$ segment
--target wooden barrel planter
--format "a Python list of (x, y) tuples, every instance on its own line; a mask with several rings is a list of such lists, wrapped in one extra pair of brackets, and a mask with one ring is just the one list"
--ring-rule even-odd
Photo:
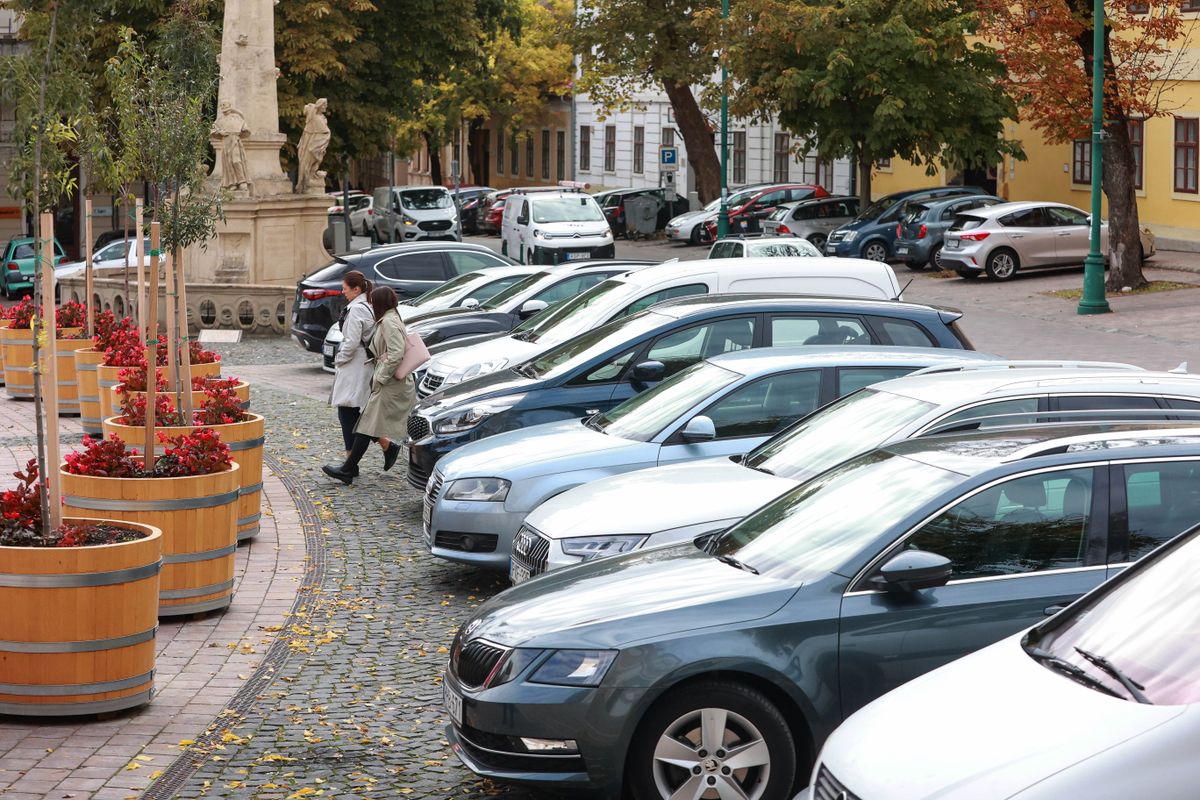
[[(0, 547), (0, 667), (0, 714), (47, 716), (107, 713), (146, 704), (152, 699), (158, 608), (159, 578), (163, 540), (160, 530), (148, 525), (120, 523), (144, 533), (146, 537), (132, 542), (82, 547)], [(99, 521), (92, 519), (64, 519), (75, 524)]]
[(81, 414), (78, 379), (76, 367), (75, 350), (83, 340), (76, 339), (58, 338), (56, 343), (57, 388), (58, 394), (58, 414), (63, 415), (77, 415)]
[[(265, 419), (260, 415), (251, 414), (251, 419), (240, 423), (206, 426), (217, 432), (223, 442), (229, 447), (231, 457), (240, 467), (239, 505), (237, 519), (238, 541), (248, 540), (260, 531), (263, 478), (263, 453), (265, 441)], [(115, 417), (104, 420), (103, 426), (104, 438), (114, 433), (131, 446), (140, 448), (143, 444), (144, 428), (118, 424)], [(171, 438), (190, 433), (199, 426), (156, 427)], [(161, 443), (156, 443), (156, 453), (160, 453), (167, 447)]]
[[(33, 399), (33, 331), (29, 328), (19, 328), (7, 327), (0, 329), (0, 348), (3, 352), (6, 391), (11, 399)], [(68, 328), (58, 333), (72, 335), (80, 333), (79, 328)], [(73, 341), (70, 346), (75, 346)]]
[[(4, 349), (1, 342), (0, 344), (0, 386), (4, 386), (5, 383), (3, 371), (4, 359)], [(7, 320), (0, 320), (0, 329), (8, 328), (10, 324)]]
[(206, 475), (172, 478), (106, 478), (70, 474), (60, 469), (65, 514), (98, 516), (155, 526), (162, 531), (162, 570), (160, 578), (158, 612), (160, 616), (184, 615), (224, 608), (230, 605), (232, 596), (240, 472), (235, 462), (230, 470)]
[(74, 355), (81, 423), (84, 433), (94, 437), (102, 435), (102, 421), (98, 383), (98, 368), (104, 359), (104, 352), (89, 348), (74, 350)]
[[(113, 389), (119, 382), (119, 372), (127, 367), (114, 367), (101, 364), (98, 368), (98, 384), (100, 400), (100, 419), (104, 420), (117, 414), (120, 410)], [(216, 377), (220, 375), (221, 361), (191, 365), (192, 376), (211, 376)], [(160, 371), (166, 368), (160, 367)]]
[[(244, 410), (250, 408), (250, 386), (247, 382), (241, 381), (235, 386), (235, 393), (241, 402), (241, 406)], [(111, 389), (114, 395), (113, 401), (114, 415), (119, 415), (122, 407), (122, 384), (118, 384)], [(199, 409), (207, 397), (203, 391), (192, 391), (193, 408)], [(130, 392), (134, 399), (146, 393), (140, 391)], [(174, 391), (164, 392), (169, 394), (174, 404), (175, 396)]]

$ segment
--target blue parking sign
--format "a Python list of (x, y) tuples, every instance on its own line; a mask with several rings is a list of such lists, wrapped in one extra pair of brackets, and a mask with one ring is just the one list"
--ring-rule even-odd
[(670, 170), (678, 168), (678, 148), (671, 146), (660, 146), (659, 151), (660, 159), (659, 164), (660, 168)]

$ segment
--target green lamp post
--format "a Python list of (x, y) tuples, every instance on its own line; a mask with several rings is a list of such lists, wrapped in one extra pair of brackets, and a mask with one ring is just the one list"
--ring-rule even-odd
[(1103, 0), (1094, 0), (1093, 31), (1091, 174), (1091, 226), (1090, 249), (1084, 263), (1084, 282), (1082, 296), (1076, 311), (1081, 315), (1107, 313), (1112, 310), (1105, 298), (1104, 281), (1104, 256), (1101, 250), (1101, 192), (1102, 164), (1104, 24), (1105, 16)]

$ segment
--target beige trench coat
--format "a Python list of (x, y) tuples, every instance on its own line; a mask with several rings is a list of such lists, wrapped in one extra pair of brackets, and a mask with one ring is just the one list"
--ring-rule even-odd
[(371, 393), (356, 427), (356, 432), (377, 438), (384, 437), (401, 444), (407, 436), (407, 420), (415, 401), (415, 385), (411, 376), (401, 381), (394, 379), (394, 373), (404, 355), (406, 330), (398, 313), (394, 309), (387, 312), (376, 325), (371, 347), (376, 356), (374, 372), (371, 379)]

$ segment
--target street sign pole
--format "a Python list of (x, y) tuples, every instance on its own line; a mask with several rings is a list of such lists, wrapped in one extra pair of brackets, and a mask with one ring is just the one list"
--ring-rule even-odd
[[(720, 161), (721, 179), (720, 183), (721, 191), (720, 205), (717, 223), (717, 238), (723, 238), (729, 234), (729, 217), (727, 175), (728, 135), (728, 107), (727, 68), (722, 58), (721, 77), (722, 90), (721, 101), (721, 146)], [(729, 0), (722, 0), (722, 21), (727, 20), (729, 16)]]
[(1104, 257), (1101, 251), (1101, 205), (1103, 106), (1104, 9), (1103, 0), (1094, 0), (1093, 24), (1092, 105), (1091, 184), (1091, 231), (1090, 250), (1084, 262), (1084, 283), (1082, 295), (1076, 311), (1081, 315), (1108, 313), (1112, 310), (1105, 298), (1104, 281)]

